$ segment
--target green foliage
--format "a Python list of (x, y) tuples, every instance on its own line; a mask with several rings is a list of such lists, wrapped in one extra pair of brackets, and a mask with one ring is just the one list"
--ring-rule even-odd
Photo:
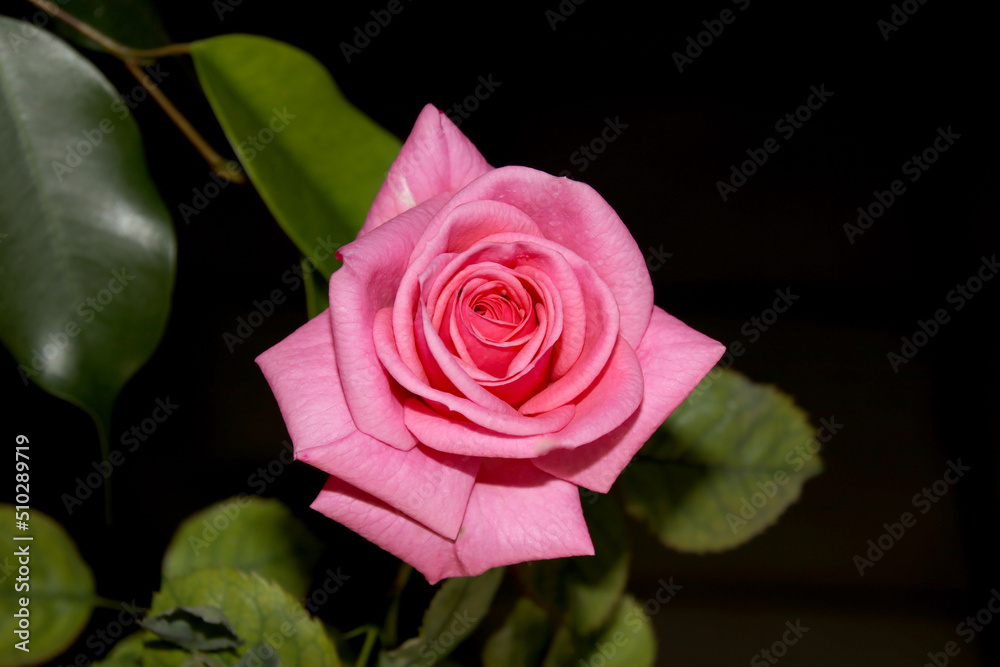
[(516, 571), (535, 600), (545, 608), (562, 617), (573, 630), (580, 633), (592, 632), (602, 626), (616, 607), (625, 589), (629, 565), (629, 551), (622, 513), (614, 499), (594, 494), (583, 502), (589, 530), (595, 549), (595, 555), (531, 562), (518, 565)]
[[(341, 664), (333, 644), (318, 621), (312, 618), (299, 602), (277, 584), (266, 580), (254, 573), (245, 573), (227, 568), (198, 570), (187, 575), (165, 580), (161, 591), (154, 595), (150, 615), (154, 616), (178, 607), (210, 606), (221, 610), (229, 620), (235, 633), (244, 642), (238, 649), (212, 653), (212, 659), (230, 666), (249, 655), (245, 664), (252, 664), (254, 659), (265, 660), (272, 654), (277, 655), (283, 667), (337, 667)], [(188, 652), (159, 640), (145, 632), (146, 649), (143, 658), (143, 667), (178, 667), (190, 657)]]
[[(94, 580), (90, 569), (83, 560), (73, 541), (59, 524), (42, 512), (33, 509), (15, 514), (15, 506), (0, 503), (0, 540), (11, 555), (7, 556), (15, 573), (22, 565), (30, 569), (25, 582), (30, 588), (20, 591), (15, 590), (15, 576), (10, 576), (0, 589), (0, 633), (5, 639), (0, 645), (0, 664), (13, 667), (43, 663), (65, 651), (81, 633), (90, 618), (95, 598)], [(19, 619), (17, 615), (21, 609), (27, 609), (30, 637), (18, 637)], [(20, 651), (15, 645), (26, 638), (30, 640), (26, 646), (31, 652)], [(15, 519), (25, 521), (29, 529), (21, 531), (16, 528)], [(33, 539), (15, 541), (13, 537), (29, 537)], [(20, 603), (23, 598), (29, 603), (25, 606)]]
[[(150, 0), (72, 0), (71, 4), (59, 3), (76, 17), (107, 36), (126, 46), (137, 48), (149, 48), (162, 46), (171, 42), (154, 5)], [(58, 32), (64, 37), (91, 49), (100, 49), (101, 47), (72, 28), (56, 21)]]
[(414, 663), (429, 667), (441, 661), (475, 630), (487, 614), (504, 575), (504, 568), (495, 568), (475, 577), (457, 577), (446, 580), (435, 595), (424, 615), (419, 635), (406, 641), (396, 649), (380, 653), (378, 667), (403, 667)]
[(230, 621), (220, 609), (210, 606), (196, 606), (192, 607), (176, 607), (148, 617), (139, 623), (158, 637), (190, 651), (218, 651), (237, 648), (243, 643), (237, 634)]
[(496, 631), (486, 643), (483, 653), (483, 667), (535, 667), (541, 663), (552, 634), (548, 616), (544, 610), (528, 598), (521, 598), (501, 628)]
[(575, 633), (569, 626), (560, 627), (541, 667), (578, 667), (581, 661), (585, 664), (600, 664), (606, 667), (650, 667), (654, 664), (656, 652), (655, 636), (648, 617), (633, 597), (626, 595), (620, 601), (608, 622), (599, 632), (588, 634)]
[(277, 582), (296, 598), (302, 598), (307, 592), (310, 572), (321, 550), (321, 544), (281, 501), (243, 495), (219, 502), (187, 518), (174, 534), (163, 560), (163, 577), (170, 579), (204, 568), (228, 567), (247, 572), (256, 572), (263, 577)]
[(0, 163), (0, 300), (0, 338), (18, 362), (22, 378), (87, 410), (107, 434), (114, 400), (125, 383), (153, 353), (165, 327), (174, 279), (176, 244), (168, 213), (148, 174), (138, 129), (113, 87), (93, 65), (52, 34), (38, 30), (29, 40), (21, 38), (24, 23), (0, 17), (0, 145), (5, 153)]
[(305, 256), (315, 261), (327, 279), (339, 265), (332, 248), (353, 240), (402, 143), (347, 102), (324, 67), (309, 55), (289, 45), (266, 38), (246, 35), (229, 35), (198, 41), (191, 45), (198, 76), (219, 121), (250, 178), (280, 225)]
[(638, 454), (617, 485), (626, 498), (626, 510), (646, 523), (665, 545), (681, 550), (699, 552), (724, 550), (744, 543), (775, 522), (788, 506), (798, 499), (803, 483), (823, 470), (816, 452), (815, 431), (802, 410), (789, 397), (773, 387), (756, 384), (736, 372), (717, 369), (703, 392), (690, 395)]

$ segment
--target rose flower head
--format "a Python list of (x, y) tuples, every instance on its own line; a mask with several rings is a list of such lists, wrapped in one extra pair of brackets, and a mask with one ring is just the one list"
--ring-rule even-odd
[(723, 355), (724, 347), (653, 305), (653, 289), (643, 254), (614, 209), (589, 185), (519, 166), (493, 168), (444, 114), (429, 104), (424, 108), (381, 187), (356, 239), (337, 252), (344, 265), (330, 279), (330, 307), (256, 359), (275, 395), (294, 446), (295, 457), (331, 475), (312, 507), (414, 566), (432, 583), (447, 577), (476, 575), (496, 566), (594, 553), (577, 486), (605, 494), (637, 451)]

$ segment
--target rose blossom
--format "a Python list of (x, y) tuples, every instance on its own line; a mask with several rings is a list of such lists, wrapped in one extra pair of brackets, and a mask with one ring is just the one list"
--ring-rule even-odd
[(275, 394), (298, 458), (332, 475), (312, 506), (416, 567), (432, 583), (446, 577), (476, 575), (492, 567), (532, 560), (594, 554), (576, 486), (605, 493), (647, 439), (720, 358), (724, 348), (653, 305), (653, 288), (641, 251), (614, 210), (590, 186), (517, 165), (494, 169), (446, 116), (430, 105), (424, 108), (380, 190), (355, 241), (339, 250), (343, 266), (330, 278), (330, 308), (256, 359)]

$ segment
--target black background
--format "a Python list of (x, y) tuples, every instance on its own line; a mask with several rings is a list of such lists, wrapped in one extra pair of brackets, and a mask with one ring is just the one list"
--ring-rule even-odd
[[(983, 8), (929, 0), (886, 40), (876, 23), (894, 12), (889, 1), (846, 7), (838, 3), (700, 2), (658, 7), (586, 0), (552, 27), (547, 11), (560, 12), (557, 0), (533, 5), (403, 3), (403, 10), (347, 63), (340, 46), (388, 3), (267, 3), (245, 0), (221, 16), (211, 2), (157, 2), (171, 37), (180, 42), (234, 31), (262, 34), (292, 43), (323, 61), (353, 103), (402, 138), (426, 102), (447, 110), (474, 94), (480, 75), (501, 83), (460, 125), (492, 165), (521, 164), (587, 181), (613, 205), (643, 248), (672, 254), (652, 275), (660, 306), (722, 342), (742, 341), (747, 350), (733, 366), (758, 381), (778, 384), (815, 418), (833, 418), (844, 427), (823, 449), (827, 467), (777, 525), (736, 551), (703, 557), (670, 552), (637, 529), (631, 589), (640, 601), (655, 595), (658, 579), (673, 577), (683, 591), (652, 619), (660, 639), (658, 665), (743, 665), (781, 636), (785, 622), (800, 619), (810, 632), (781, 661), (789, 665), (920, 665), (951, 640), (963, 649), (949, 665), (995, 665), (1000, 657), (989, 630), (966, 646), (955, 633), (956, 624), (983, 607), (1000, 580), (994, 543), (998, 520), (996, 304), (1000, 281), (991, 281), (958, 312), (945, 296), (998, 251), (994, 114), (991, 102), (993, 17)], [(304, 295), (280, 282), (299, 257), (250, 186), (227, 188), (186, 225), (179, 212), (210, 179), (204, 163), (152, 102), (136, 108), (155, 182), (174, 215), (179, 242), (178, 274), (170, 323), (159, 349), (117, 400), (111, 442), (150, 415), (158, 397), (181, 406), (114, 474), (115, 519), (106, 527), (99, 493), (69, 516), (60, 500), (99, 456), (93, 425), (82, 412), (22, 382), (10, 355), (0, 358), (5, 430), (28, 434), (43, 466), (32, 469), (35, 505), (64, 524), (94, 570), (102, 596), (146, 604), (159, 582), (159, 560), (175, 526), (196, 509), (251, 488), (247, 478), (278, 455), (286, 432), (271, 394), (252, 359), (305, 321)], [(395, 559), (308, 509), (324, 475), (296, 463), (263, 492), (288, 502), (330, 546), (318, 572), (339, 567), (351, 578), (319, 614), (343, 630), (379, 618)], [(862, 577), (851, 560), (913, 505), (910, 500), (958, 458), (972, 469)], [(171, 59), (163, 89), (218, 148), (229, 151), (187, 61)], [(276, 287), (290, 298), (232, 353), (221, 338)], [(941, 307), (952, 317), (911, 361), (894, 372), (886, 357)], [(724, 202), (715, 184), (772, 136), (781, 148)], [(896, 179), (904, 180), (906, 192), (852, 244), (843, 228)], [(680, 73), (672, 56), (728, 8), (737, 18)], [(961, 137), (914, 183), (901, 167), (949, 127)], [(807, 101), (813, 85), (833, 94), (790, 139), (775, 131), (775, 122)], [(755, 343), (740, 330), (772, 304), (777, 288), (800, 297)], [(628, 125), (583, 171), (571, 155), (599, 135), (608, 118)], [(113, 58), (89, 54), (123, 91), (136, 85)], [(430, 589), (415, 581), (408, 590), (410, 630)], [(114, 613), (97, 611), (86, 634), (107, 626)], [(4, 14), (26, 16), (30, 5), (4, 2)], [(91, 651), (81, 641), (58, 665)]]

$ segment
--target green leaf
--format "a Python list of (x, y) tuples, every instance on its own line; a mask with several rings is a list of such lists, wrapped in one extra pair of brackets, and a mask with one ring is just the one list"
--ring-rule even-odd
[(626, 510), (646, 523), (665, 544), (678, 550), (700, 552), (725, 550), (745, 542), (775, 522), (785, 509), (799, 497), (803, 483), (823, 470), (813, 427), (791, 398), (773, 387), (757, 384), (735, 372), (716, 368), (719, 372), (705, 391), (689, 396), (636, 456), (618, 486), (626, 497)]
[[(334, 647), (319, 621), (310, 617), (307, 611), (282, 587), (253, 573), (248, 574), (227, 568), (199, 570), (183, 576), (165, 580), (161, 591), (154, 595), (150, 614), (155, 615), (176, 607), (212, 606), (218, 608), (229, 618), (236, 633), (245, 643), (237, 650), (213, 653), (212, 658), (226, 665), (232, 665), (249, 655), (245, 664), (263, 663), (272, 654), (279, 656), (281, 667), (336, 667), (341, 664)], [(178, 667), (190, 656), (186, 651), (170, 647), (145, 631), (146, 649), (143, 658), (143, 667)]]
[(211, 606), (174, 607), (140, 621), (140, 625), (159, 637), (190, 651), (216, 651), (236, 648), (243, 643), (236, 633), (231, 623), (222, 610)]
[[(105, 35), (126, 46), (136, 48), (152, 48), (168, 44), (171, 40), (154, 5), (148, 0), (72, 0), (72, 4), (60, 3), (77, 18), (85, 22)], [(103, 49), (99, 45), (67, 25), (55, 20), (57, 33), (68, 39), (91, 49)]]
[(307, 306), (307, 315), (311, 319), (329, 308), (329, 281), (316, 271), (309, 270), (309, 263), (303, 260), (302, 264)]
[(88, 410), (106, 435), (114, 401), (125, 382), (144, 364), (158, 344), (167, 320), (175, 269), (176, 244), (170, 217), (147, 171), (138, 128), (112, 86), (92, 64), (59, 39), (43, 30), (26, 40), (20, 37), (24, 23), (0, 17), (0, 208), (0, 287), (0, 338), (16, 359), (25, 384), (30, 378), (47, 391)]
[[(95, 595), (93, 575), (70, 537), (58, 523), (40, 511), (33, 509), (16, 511), (13, 505), (0, 504), (0, 538), (6, 552), (0, 562), (9, 572), (0, 587), (0, 634), (4, 639), (0, 646), (0, 665), (12, 666), (40, 664), (64, 652), (82, 632), (91, 616)], [(30, 635), (19, 637), (15, 632), (19, 629), (20, 609), (27, 609)], [(31, 590), (15, 591), (15, 577), (22, 576), (18, 569), (23, 566), (29, 569), (26, 582)], [(16, 648), (16, 643), (26, 640), (30, 653)], [(19, 530), (15, 521), (25, 521), (28, 530)], [(31, 537), (31, 540), (14, 540), (15, 537)], [(21, 599), (28, 599), (27, 607), (22, 606)]]
[(144, 651), (143, 638), (141, 634), (131, 634), (117, 643), (104, 660), (99, 662), (93, 663), (92, 667), (142, 667), (142, 658)]
[(202, 568), (229, 567), (247, 572), (254, 571), (267, 579), (273, 579), (298, 599), (307, 593), (311, 570), (323, 546), (281, 501), (253, 496), (237, 496), (208, 507), (185, 520), (174, 534), (163, 560), (163, 576), (169, 580)]
[(310, 55), (287, 44), (258, 36), (230, 35), (192, 42), (191, 50), (198, 75), (214, 111), (249, 176), (278, 222), (304, 255), (315, 260), (327, 278), (340, 265), (329, 246), (352, 241), (401, 146), (400, 141), (369, 119), (345, 99), (324, 67)]
[(586, 633), (596, 630), (604, 624), (617, 605), (626, 585), (629, 565), (628, 542), (624, 527), (624, 520), (616, 502), (601, 494), (584, 494), (583, 504), (588, 526), (595, 549), (595, 555), (524, 563), (517, 566), (517, 572), (532, 595), (542, 606), (560, 613), (575, 632)]
[(491, 636), (483, 649), (483, 667), (537, 667), (543, 659), (551, 634), (551, 630), (548, 617), (543, 609), (527, 598), (521, 598), (502, 627)]
[(542, 667), (578, 667), (579, 663), (609, 667), (652, 667), (656, 654), (656, 642), (654, 632), (647, 616), (633, 597), (626, 595), (621, 599), (607, 625), (599, 633), (587, 635), (576, 634), (567, 625), (559, 629)]
[(457, 577), (446, 580), (435, 595), (424, 615), (421, 629), (417, 637), (409, 639), (396, 649), (380, 652), (378, 667), (403, 667), (414, 663), (429, 667), (443, 659), (473, 632), (487, 614), (504, 575), (504, 568), (495, 568), (475, 577)]

